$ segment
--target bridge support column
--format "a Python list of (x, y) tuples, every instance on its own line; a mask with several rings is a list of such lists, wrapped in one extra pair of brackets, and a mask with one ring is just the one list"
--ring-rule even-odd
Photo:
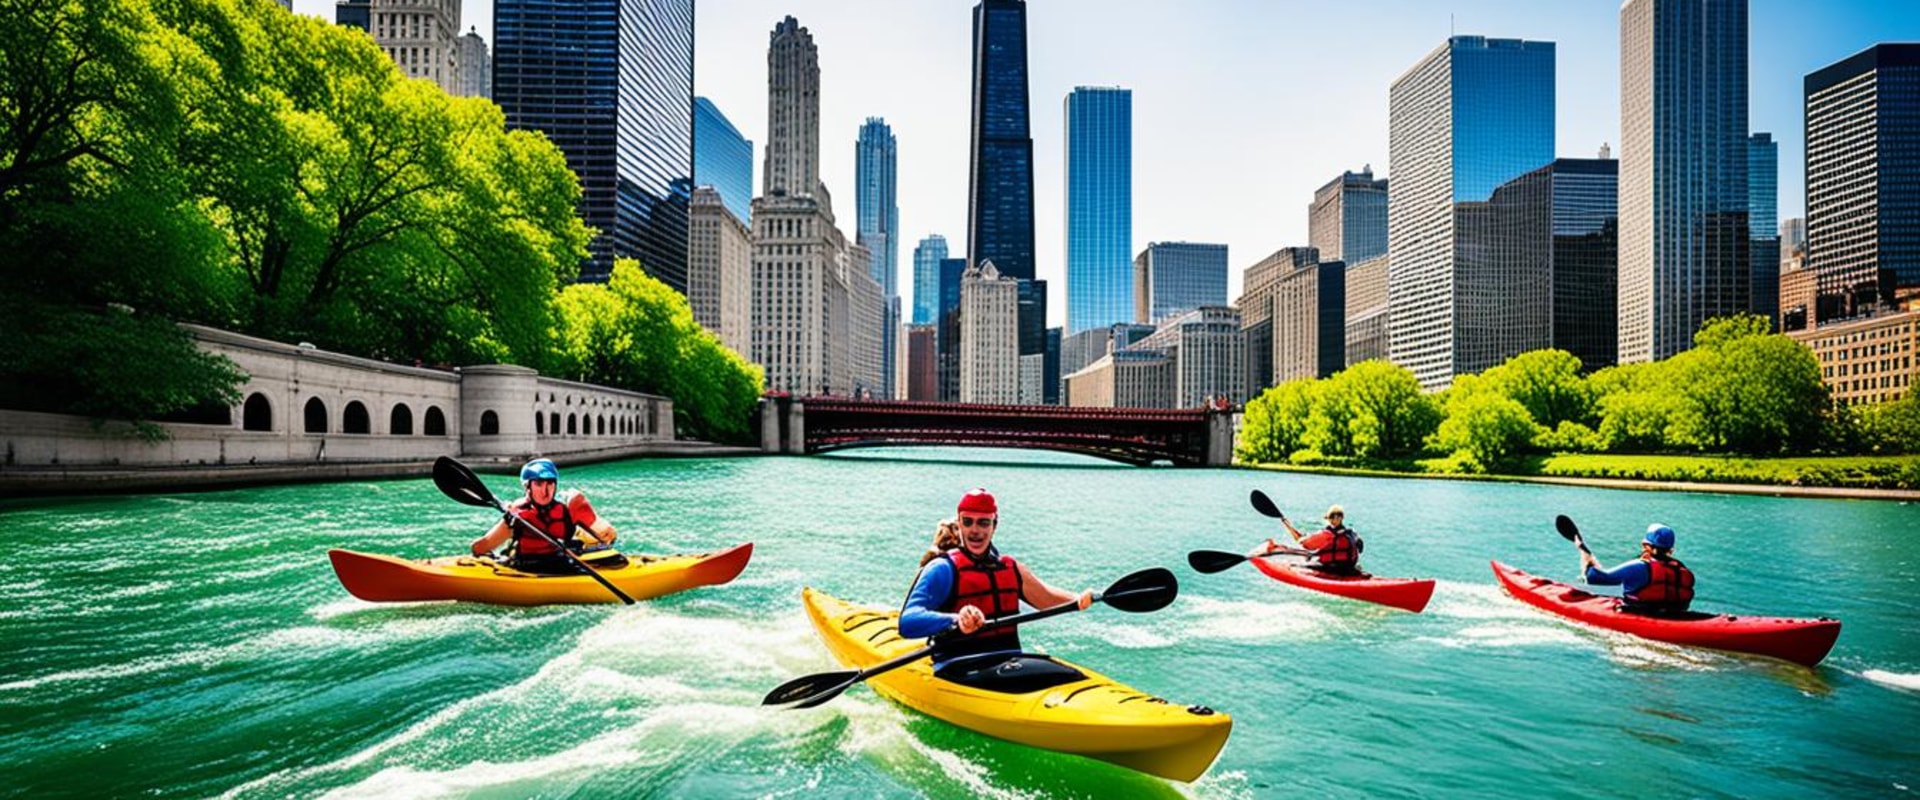
[(782, 443), (781, 431), (783, 416), (781, 405), (782, 398), (772, 397), (762, 397), (758, 402), (759, 445), (763, 453), (776, 454), (782, 452)]
[(805, 455), (804, 404), (796, 399), (791, 399), (784, 415), (782, 452), (788, 454)]
[(1207, 422), (1208, 428), (1208, 449), (1205, 464), (1209, 466), (1230, 466), (1233, 462), (1234, 436), (1232, 411), (1209, 411)]

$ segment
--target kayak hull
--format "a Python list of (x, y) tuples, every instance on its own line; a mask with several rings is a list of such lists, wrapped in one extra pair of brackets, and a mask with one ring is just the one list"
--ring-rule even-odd
[(1430, 600), (1435, 588), (1434, 579), (1412, 579), (1382, 578), (1364, 574), (1357, 576), (1330, 575), (1302, 565), (1282, 562), (1272, 558), (1251, 558), (1251, 563), (1263, 573), (1278, 581), (1329, 594), (1374, 603), (1417, 613), (1421, 612)]
[(1657, 617), (1620, 611), (1617, 597), (1596, 595), (1570, 585), (1535, 576), (1495, 560), (1490, 564), (1501, 585), (1517, 599), (1553, 614), (1607, 630), (1626, 633), (1661, 642), (1776, 658), (1811, 667), (1819, 663), (1833, 648), (1842, 626), (1839, 620), (1736, 616), (1720, 614), (1692, 613), (1678, 617)]
[[(516, 571), (490, 559), (465, 556), (412, 560), (334, 548), (328, 554), (338, 579), (351, 595), (370, 602), (400, 602), (450, 600), (521, 606), (556, 604), (616, 603), (620, 600), (598, 582), (585, 575), (540, 576)], [(700, 555), (644, 556), (630, 554), (627, 566), (602, 570), (600, 574), (635, 600), (645, 600), (700, 586), (729, 583), (743, 570), (752, 555), (751, 542)]]
[[(1022, 694), (982, 690), (934, 677), (930, 661), (923, 659), (865, 681), (884, 697), (952, 724), (1007, 741), (1097, 759), (1172, 780), (1190, 782), (1206, 772), (1224, 746), (1233, 725), (1229, 715), (1198, 707), (1183, 707), (1152, 697), (1078, 665), (1085, 679)], [(810, 620), (836, 660), (851, 668), (865, 668), (925, 646), (923, 641), (900, 638), (896, 626), (898, 612), (861, 607), (807, 588), (801, 593)]]

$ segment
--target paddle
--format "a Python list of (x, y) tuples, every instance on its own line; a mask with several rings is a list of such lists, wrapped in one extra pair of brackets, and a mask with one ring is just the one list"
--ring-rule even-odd
[(553, 546), (583, 572), (615, 595), (622, 603), (630, 605), (636, 602), (595, 570), (589, 567), (565, 546), (537, 527), (509, 511), (468, 467), (447, 456), (441, 456), (435, 461), (432, 472), (434, 483), (447, 496), (466, 505), (491, 508), (502, 513), (505, 519), (517, 523)]
[(1211, 574), (1221, 572), (1241, 563), (1272, 555), (1314, 556), (1317, 552), (1301, 549), (1281, 547), (1270, 553), (1254, 554), (1242, 554), (1210, 550), (1195, 550), (1188, 553), (1188, 562), (1194, 570), (1203, 574)]
[[(763, 705), (795, 704), (791, 708), (809, 708), (825, 703), (859, 682), (914, 662), (931, 654), (934, 647), (930, 645), (864, 669), (812, 674), (786, 682), (769, 692), (763, 700)], [(1095, 593), (1093, 599), (1125, 612), (1140, 613), (1156, 611), (1172, 603), (1177, 594), (1177, 582), (1172, 572), (1164, 568), (1156, 567), (1129, 574), (1115, 582), (1104, 591)], [(1077, 601), (1070, 601), (1050, 608), (1012, 615), (988, 622), (975, 632), (1032, 622), (1078, 610)], [(933, 641), (946, 641), (966, 635), (954, 628), (933, 637)]]
[(1565, 514), (1555, 516), (1555, 525), (1558, 533), (1572, 543), (1580, 550), (1589, 556), (1593, 555), (1585, 544), (1583, 538), (1574, 522)]
[(1259, 513), (1269, 517), (1285, 520), (1285, 516), (1265, 493), (1258, 489), (1253, 489), (1250, 495), (1250, 502)]

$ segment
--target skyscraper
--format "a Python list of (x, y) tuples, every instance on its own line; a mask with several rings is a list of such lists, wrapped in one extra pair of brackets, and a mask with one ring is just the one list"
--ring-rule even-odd
[(1309, 210), (1309, 245), (1317, 249), (1323, 260), (1356, 264), (1386, 253), (1388, 249), (1388, 180), (1375, 180), (1368, 164), (1359, 172), (1344, 172), (1317, 190)]
[(707, 97), (696, 97), (693, 118), (694, 141), (693, 184), (714, 187), (727, 210), (743, 223), (751, 223), (751, 202), (753, 198), (753, 145)]
[(872, 256), (871, 277), (879, 287), (886, 304), (886, 312), (882, 328), (884, 374), (889, 377), (884, 388), (886, 397), (894, 395), (891, 377), (895, 371), (898, 306), (897, 234), (899, 213), (896, 190), (896, 139), (883, 118), (869, 117), (861, 128), (856, 141), (856, 241), (868, 248)]
[(751, 312), (752, 242), (747, 225), (726, 208), (721, 197), (713, 187), (704, 185), (694, 188), (690, 203), (688, 300), (696, 322), (719, 337), (722, 343), (745, 357), (751, 354)]
[(1015, 318), (1018, 311), (1018, 281), (999, 274), (993, 262), (987, 261), (969, 268), (962, 276), (960, 318), (962, 330), (959, 352), (960, 374), (960, 403), (1011, 404), (1018, 402), (1020, 385)]
[(458, 39), (456, 57), (457, 77), (455, 95), (490, 98), (492, 90), (492, 66), (491, 57), (486, 43), (473, 27)]
[(1806, 248), (1808, 267), (1816, 277), (1819, 295), (1817, 321), (1821, 322), (1863, 313), (1875, 304), (1891, 303), (1905, 289), (1920, 287), (1920, 44), (1879, 44), (1805, 77), (1806, 154)]
[(1226, 305), (1228, 258), (1228, 245), (1184, 242), (1152, 242), (1135, 258), (1133, 272), (1134, 322), (1155, 324), (1174, 314), (1202, 306)]
[(887, 296), (897, 296), (897, 233), (899, 212), (896, 189), (896, 169), (897, 153), (895, 136), (882, 118), (869, 117), (860, 129), (856, 145), (856, 179), (857, 241), (866, 245), (873, 254), (873, 277)]
[(347, 0), (336, 4), (336, 23), (356, 27), (366, 31), (408, 77), (430, 79), (449, 94), (462, 95), (458, 30), (461, 8), (460, 0)]
[(1778, 231), (1778, 146), (1769, 133), (1760, 132), (1750, 135), (1748, 154), (1750, 261), (1752, 288), (1751, 312), (1772, 319), (1778, 317), (1780, 268), (1775, 256), (1780, 246)]
[(1751, 303), (1748, 215), (1748, 12), (1746, 0), (1627, 0), (1620, 10), (1621, 130), (1619, 177), (1619, 360), (1624, 363), (1661, 360), (1691, 347), (1696, 330), (1706, 319), (1747, 311)]
[[(1487, 207), (1492, 235), (1482, 237), (1479, 249), (1488, 258), (1505, 261), (1496, 268), (1527, 284), (1509, 295), (1515, 303), (1528, 303), (1528, 314), (1551, 313), (1547, 340), (1537, 346), (1566, 350), (1581, 360), (1583, 370), (1588, 372), (1616, 364), (1617, 330), (1617, 173), (1619, 161), (1604, 159), (1557, 159), (1500, 187)], [(1487, 353), (1467, 368), (1478, 371), (1504, 360), (1514, 353)], [(1530, 341), (1538, 336), (1530, 327), (1525, 333)]]
[(562, 6), (549, 0), (495, 0), (494, 100), (504, 109), (508, 128), (542, 131), (562, 151), (582, 185), (581, 217), (601, 232), (589, 245), (591, 256), (579, 278), (584, 281), (605, 281), (616, 257), (636, 257), (647, 272), (683, 293), (687, 287), (688, 202), (692, 185), (693, 0), (582, 0)]
[(1066, 334), (1132, 320), (1134, 306), (1130, 274), (1132, 189), (1131, 156), (1131, 90), (1114, 87), (1078, 87), (1065, 97), (1066, 159), (1066, 267), (1068, 300)]
[(967, 260), (963, 258), (948, 258), (941, 261), (938, 268), (939, 279), (938, 283), (939, 307), (937, 318), (936, 340), (939, 400), (957, 403), (960, 399), (960, 345), (962, 334), (960, 325), (961, 305), (961, 282), (968, 268)]
[(968, 261), (972, 266), (991, 260), (1001, 274), (1022, 282), (1017, 322), (1020, 355), (1043, 352), (1045, 345), (1045, 287), (1033, 285), (1035, 273), (1032, 149), (1030, 131), (1025, 0), (983, 0), (974, 7)]
[(948, 249), (946, 240), (943, 235), (933, 234), (921, 239), (914, 252), (913, 309), (912, 324), (919, 325), (933, 324), (937, 319), (939, 311), (939, 264), (948, 257)]
[(820, 87), (817, 50), (810, 32), (789, 15), (770, 32), (768, 70), (769, 138), (765, 146), (764, 193), (752, 202), (753, 236), (752, 359), (765, 368), (768, 388), (798, 393), (889, 397), (893, 373), (885, 369), (888, 302), (871, 276), (871, 254), (863, 245), (848, 242), (834, 222), (828, 192), (818, 181)]
[[(1488, 202), (1499, 185), (1553, 160), (1555, 47), (1552, 43), (1455, 35), (1400, 76), (1390, 87), (1389, 153), (1393, 187), (1389, 202), (1389, 346), (1393, 361), (1410, 369), (1427, 389), (1445, 388), (1464, 368), (1467, 355), (1501, 351), (1512, 345), (1513, 314), (1532, 311), (1536, 306), (1510, 303), (1509, 292), (1527, 287), (1472, 258), (1484, 215), (1464, 204)], [(1546, 342), (1544, 310), (1528, 341)]]

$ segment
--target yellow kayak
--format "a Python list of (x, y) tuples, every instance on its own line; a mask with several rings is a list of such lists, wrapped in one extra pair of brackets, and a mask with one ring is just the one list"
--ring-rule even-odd
[[(379, 602), (458, 600), (505, 605), (534, 605), (620, 602), (605, 587), (586, 575), (538, 575), (517, 571), (491, 559), (465, 556), (415, 560), (337, 549), (328, 552), (340, 583), (358, 599)], [(625, 564), (596, 571), (635, 600), (644, 600), (700, 586), (728, 583), (743, 570), (753, 552), (751, 542), (708, 554), (659, 556), (627, 555)]]
[[(866, 682), (884, 697), (952, 724), (1011, 742), (1098, 759), (1175, 781), (1194, 781), (1210, 767), (1228, 738), (1233, 723), (1228, 715), (1198, 706), (1184, 707), (1153, 697), (1094, 672), (1054, 658), (1053, 662), (1081, 672), (1083, 678), (1018, 694), (979, 689), (935, 677), (930, 660), (923, 660), (870, 678)], [(851, 668), (865, 668), (922, 647), (925, 641), (900, 638), (896, 626), (898, 612), (857, 606), (806, 587), (802, 596), (809, 618), (836, 660)]]

